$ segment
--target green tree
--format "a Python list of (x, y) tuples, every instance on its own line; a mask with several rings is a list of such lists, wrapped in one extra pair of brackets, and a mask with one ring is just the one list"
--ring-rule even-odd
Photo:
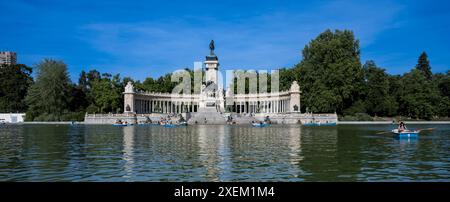
[(70, 80), (67, 71), (67, 66), (63, 62), (50, 59), (45, 59), (36, 66), (37, 70), (36, 81), (30, 88), (25, 100), (29, 107), (26, 116), (27, 120), (54, 121), (59, 121), (63, 120), (63, 115), (68, 112), (69, 108), (70, 92), (69, 93), (70, 85)]
[(428, 80), (430, 80), (432, 76), (431, 68), (429, 62), (427, 54), (425, 52), (421, 52), (423, 53), (419, 56), (418, 63), (416, 66), (416, 69), (420, 70)]
[(295, 69), (291, 68), (281, 68), (279, 72), (279, 90), (281, 91), (285, 91), (289, 90), (292, 84), (292, 82), (296, 80), (296, 74)]
[(433, 77), (433, 83), (436, 85), (441, 97), (439, 103), (436, 107), (437, 114), (441, 117), (450, 117), (450, 71), (446, 71), (448, 72), (445, 74), (435, 74)]
[(399, 101), (400, 105), (400, 111), (402, 115), (407, 116), (412, 118), (423, 119), (430, 119), (437, 114), (435, 106), (439, 103), (440, 96), (437, 88), (433, 88), (432, 84), (421, 71), (417, 69), (414, 69), (410, 72), (405, 74), (402, 79), (403, 81), (403, 95), (401, 96)]
[(342, 113), (344, 109), (350, 108), (360, 95), (363, 85), (363, 72), (360, 61), (359, 41), (355, 39), (353, 32), (346, 30), (342, 31), (338, 30), (334, 31), (326, 30), (308, 44), (303, 51), (303, 60), (295, 67), (298, 79), (302, 88), (303, 96), (301, 96), (302, 106), (307, 106), (314, 112), (335, 112)]
[[(93, 103), (90, 105), (94, 105), (98, 109), (96, 112), (110, 112), (117, 113), (122, 111), (123, 98), (122, 93), (124, 88), (120, 79), (120, 75), (116, 75), (112, 77), (110, 74), (103, 74), (101, 77), (97, 78), (91, 82), (92, 87), (91, 88), (91, 95), (93, 98)], [(91, 108), (88, 112), (92, 110)], [(92, 108), (94, 107), (89, 107)]]
[(384, 69), (377, 67), (374, 61), (368, 61), (364, 64), (365, 80), (366, 87), (364, 91), (365, 105), (366, 110), (370, 115), (374, 116), (394, 116), (397, 112), (397, 108), (398, 104), (396, 101), (394, 96), (390, 94), (389, 89), (389, 77), (387, 73), (386, 74)]
[(8, 113), (11, 112), (22, 112), (26, 111), (27, 107), (24, 99), (27, 93), (29, 86), (33, 84), (33, 80), (31, 76), (32, 70), (31, 68), (21, 64), (16, 65), (4, 65), (0, 66), (0, 112)]

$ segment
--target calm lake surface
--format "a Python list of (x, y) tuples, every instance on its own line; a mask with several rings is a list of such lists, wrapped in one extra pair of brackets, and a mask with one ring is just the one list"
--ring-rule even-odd
[(422, 132), (419, 138), (414, 140), (396, 140), (390, 134), (376, 135), (377, 132), (391, 129), (392, 125), (342, 125), (331, 127), (304, 127), (293, 125), (275, 125), (264, 128), (255, 128), (248, 126), (193, 126), (174, 128), (166, 128), (159, 126), (133, 126), (123, 127), (91, 125), (1, 125), (0, 130), (0, 181), (450, 181), (450, 125), (409, 125), (410, 129), (429, 128), (436, 128), (432, 131)]

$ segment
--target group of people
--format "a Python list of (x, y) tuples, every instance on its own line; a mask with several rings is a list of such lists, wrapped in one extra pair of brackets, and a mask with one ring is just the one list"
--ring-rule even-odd
[(179, 115), (179, 117), (180, 118), (176, 121), (172, 120), (173, 116), (174, 117), (176, 118), (178, 115), (176, 114), (170, 114), (166, 117), (161, 117), (159, 123), (160, 125), (171, 124), (180, 124), (186, 122), (183, 117), (184, 116)]
[(173, 124), (173, 122), (170, 117), (164, 117), (166, 118), (162, 117), (161, 116), (159, 123), (161, 125), (169, 124)]
[(123, 122), (123, 121), (119, 119), (117, 120), (116, 120), (115, 124), (128, 124), (128, 122), (127, 121)]

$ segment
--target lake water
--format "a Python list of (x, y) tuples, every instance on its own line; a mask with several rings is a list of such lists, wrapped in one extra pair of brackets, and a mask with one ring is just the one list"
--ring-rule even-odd
[(174, 128), (167, 128), (159, 126), (133, 126), (123, 127), (91, 125), (1, 125), (0, 130), (0, 181), (450, 181), (450, 125), (410, 125), (409, 128), (436, 128), (431, 131), (423, 131), (417, 140), (398, 140), (393, 138), (391, 134), (377, 135), (377, 132), (391, 129), (392, 125), (342, 125), (331, 127), (303, 127), (295, 125), (275, 125), (264, 128), (255, 128), (248, 126), (193, 126)]

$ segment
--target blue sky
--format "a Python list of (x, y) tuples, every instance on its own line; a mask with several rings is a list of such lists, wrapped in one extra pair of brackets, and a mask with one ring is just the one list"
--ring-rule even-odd
[(216, 43), (216, 53), (219, 57), (222, 69), (276, 69), (280, 67), (291, 67), (301, 60), (301, 51), (308, 42), (326, 29), (352, 29), (360, 42), (362, 62), (371, 59), (392, 74), (401, 74), (413, 68), (421, 51), (427, 51), (434, 72), (444, 72), (450, 69), (450, 3), (446, 1), (292, 1), (285, 0), (271, 1), (258, 0), (245, 1), (182, 1), (178, 0), (164, 1), (127, 1), (87, 0), (69, 1), (37, 0), (9, 0), (0, 2), (0, 50), (17, 51), (19, 62), (32, 66), (44, 58), (54, 58), (67, 62), (72, 80), (76, 81), (81, 70), (97, 69), (102, 72), (117, 73), (137, 79), (142, 80), (149, 76), (157, 77), (181, 68), (193, 67), (193, 61), (202, 61), (209, 51), (208, 46), (210, 40), (214, 39)]

